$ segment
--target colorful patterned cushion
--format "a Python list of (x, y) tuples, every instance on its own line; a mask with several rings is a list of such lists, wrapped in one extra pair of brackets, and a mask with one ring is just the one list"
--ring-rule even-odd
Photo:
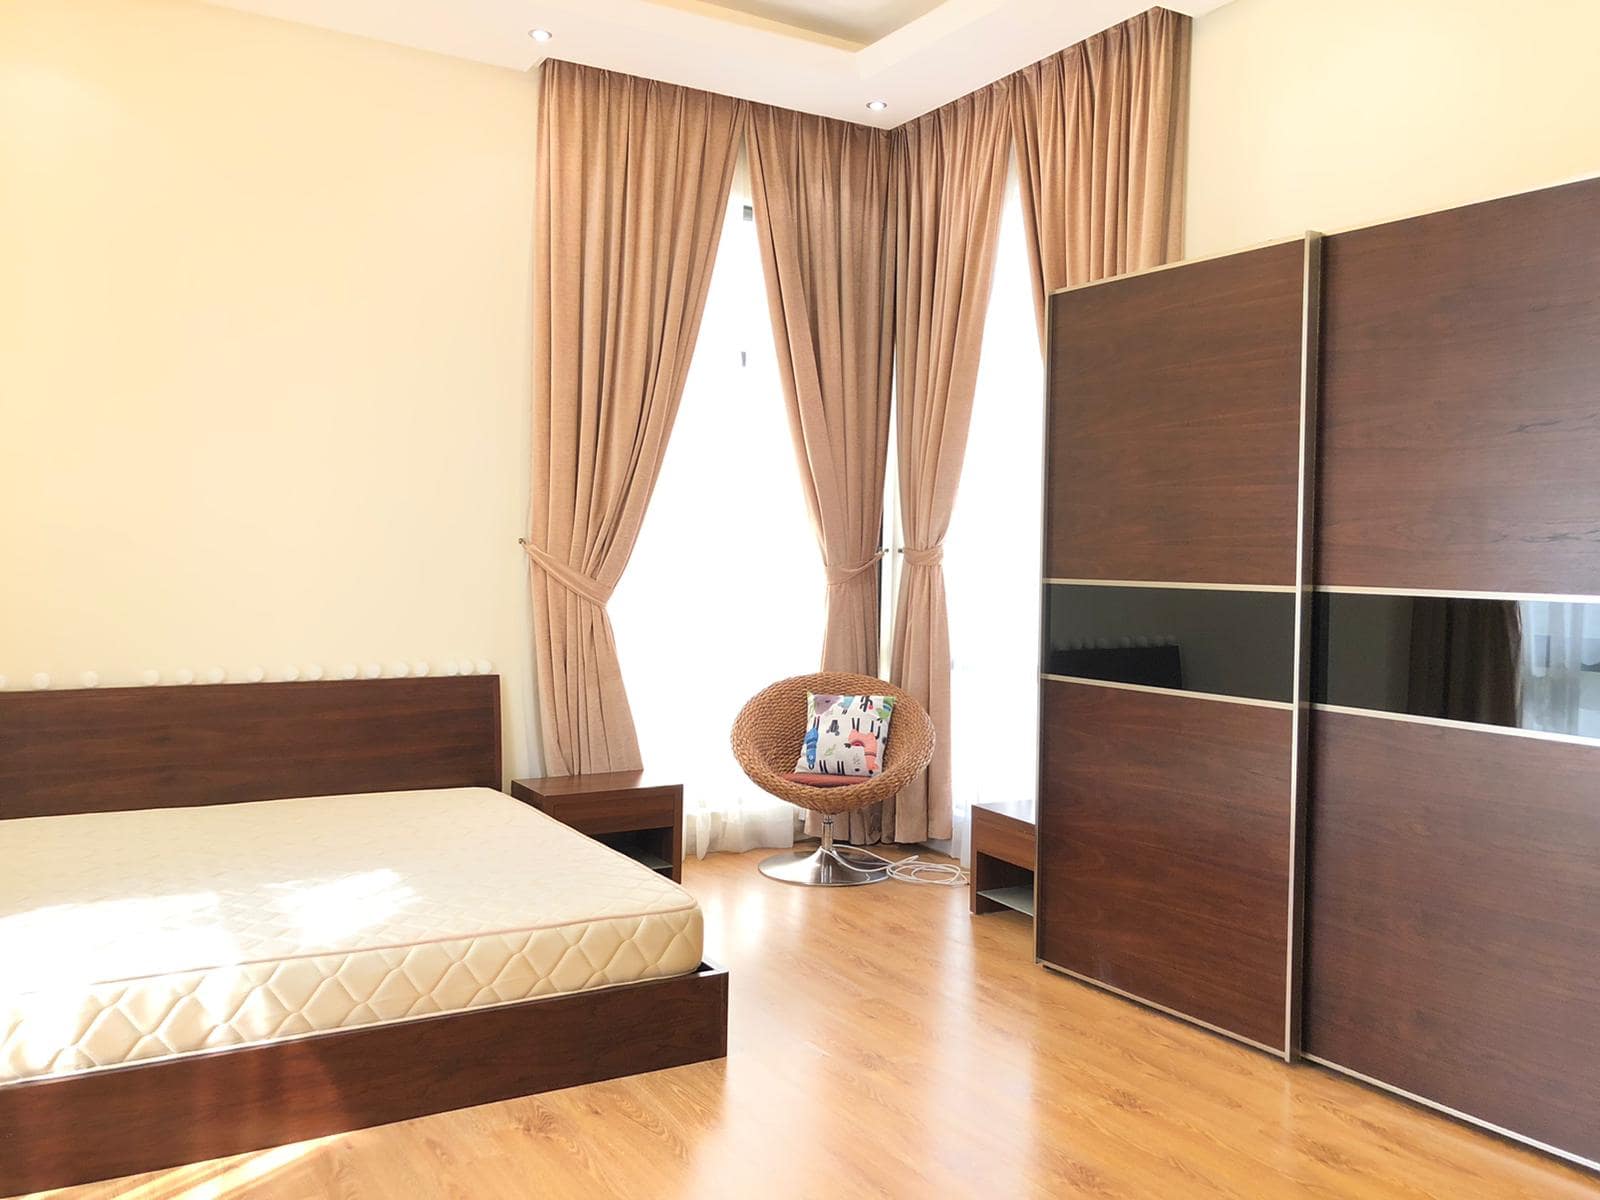
[(795, 771), (802, 773), (865, 778), (880, 774), (894, 703), (893, 697), (878, 695), (849, 696), (808, 694), (809, 723)]

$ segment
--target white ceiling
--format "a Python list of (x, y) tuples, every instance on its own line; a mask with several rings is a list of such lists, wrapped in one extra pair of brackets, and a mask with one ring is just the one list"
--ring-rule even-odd
[[(1152, 0), (341, 0), (339, 0), (210, 0), (219, 5), (519, 70), (530, 69), (546, 55), (871, 125), (893, 127), (1146, 9)], [(1197, 16), (1222, 6), (1228, 0), (1168, 0), (1166, 7)], [(541, 45), (527, 35), (533, 27), (549, 29), (556, 37)], [(885, 112), (870, 113), (864, 105), (875, 98), (890, 102)]]

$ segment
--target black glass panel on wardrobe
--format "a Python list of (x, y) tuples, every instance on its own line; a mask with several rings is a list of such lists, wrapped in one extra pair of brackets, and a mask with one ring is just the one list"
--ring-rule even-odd
[(1292, 699), (1294, 602), (1292, 593), (1082, 584), (1046, 584), (1044, 603), (1042, 670), (1050, 674), (1248, 698), (1286, 701)]
[(1600, 604), (1547, 601), (1319, 592), (1314, 609), (1313, 699), (1319, 703), (1573, 735), (1600, 737)]

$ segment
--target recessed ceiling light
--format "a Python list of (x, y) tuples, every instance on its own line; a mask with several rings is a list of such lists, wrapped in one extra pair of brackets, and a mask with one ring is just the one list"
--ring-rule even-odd
[(870, 110), (876, 112), (884, 111), (888, 106), (888, 101), (880, 99), (875, 99), (867, 102), (866, 107)]
[(529, 36), (534, 40), (541, 43), (550, 41), (553, 35), (549, 30), (541, 28), (529, 29)]

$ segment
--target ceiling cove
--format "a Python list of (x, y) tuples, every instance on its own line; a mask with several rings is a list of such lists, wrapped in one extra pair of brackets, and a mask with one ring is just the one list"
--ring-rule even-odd
[[(1147, 0), (208, 0), (221, 6), (503, 67), (526, 71), (548, 56), (879, 127), (894, 127), (1150, 7)], [(1174, 0), (1165, 7), (1197, 17), (1220, 7), (1228, 0)], [(541, 43), (528, 36), (532, 29), (548, 30), (553, 37)], [(887, 103), (880, 112), (866, 107), (877, 99)]]

